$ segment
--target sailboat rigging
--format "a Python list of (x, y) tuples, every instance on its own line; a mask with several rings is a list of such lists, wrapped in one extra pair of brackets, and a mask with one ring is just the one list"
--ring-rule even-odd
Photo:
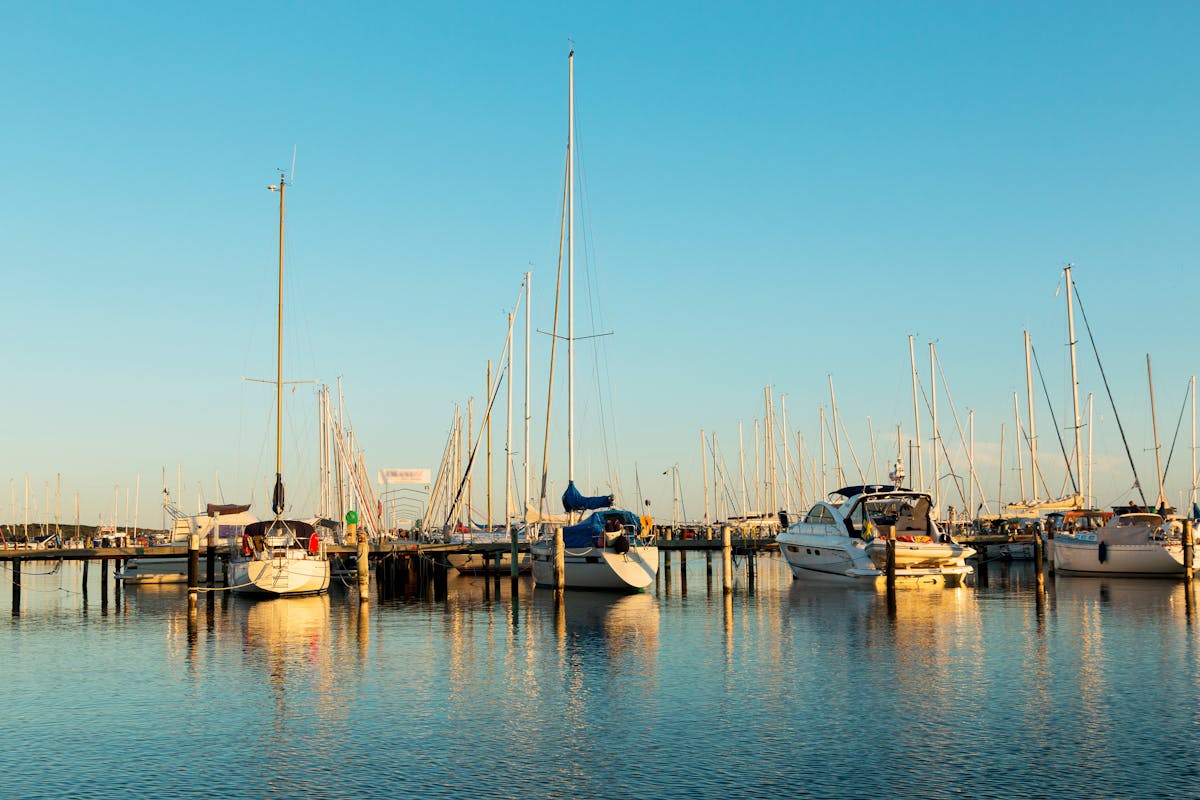
[(267, 187), (279, 194), (279, 241), (276, 346), (275, 480), (272, 495), (273, 519), (246, 525), (240, 548), (235, 550), (231, 563), (231, 588), (238, 593), (272, 596), (286, 596), (319, 594), (327, 591), (330, 581), (330, 566), (323, 544), (310, 523), (297, 520), (285, 520), (286, 499), (282, 473), (283, 341), (283, 300), (285, 201), (286, 177), (281, 172), (279, 184)]
[[(567, 345), (568, 365), (567, 406), (568, 485), (562, 496), (563, 507), (574, 523), (561, 529), (565, 551), (563, 559), (563, 583), (564, 587), (624, 591), (640, 591), (655, 581), (658, 565), (658, 547), (642, 541), (642, 519), (632, 512), (614, 507), (614, 495), (591, 497), (583, 495), (575, 485), (575, 420), (574, 411), (575, 379), (574, 346), (576, 340), (574, 324), (574, 179), (575, 147), (573, 50), (569, 55), (569, 100), (566, 192), (565, 190), (567, 273)], [(535, 583), (545, 586), (554, 586), (555, 539), (558, 534), (552, 525), (542, 525), (542, 535), (530, 546)], [(580, 520), (577, 515), (588, 511), (592, 512)]]

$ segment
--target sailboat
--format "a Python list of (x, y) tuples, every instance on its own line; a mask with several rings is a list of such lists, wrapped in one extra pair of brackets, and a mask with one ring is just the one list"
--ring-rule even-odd
[[(569, 103), (567, 193), (568, 327), (568, 485), (562, 497), (564, 509), (576, 523), (561, 527), (564, 549), (564, 588), (618, 591), (641, 591), (654, 582), (658, 567), (658, 548), (642, 539), (641, 519), (633, 512), (613, 507), (614, 497), (610, 495), (595, 497), (584, 496), (575, 486), (574, 419), (574, 164), (575, 159), (573, 51), (569, 53)], [(554, 552), (557, 529), (544, 524), (541, 536), (530, 544), (533, 577), (537, 585), (554, 586)], [(591, 512), (579, 520), (576, 514)]]
[(231, 560), (230, 587), (236, 593), (269, 596), (287, 596), (320, 594), (327, 591), (330, 583), (330, 565), (324, 546), (313, 525), (304, 521), (283, 519), (285, 496), (282, 474), (282, 430), (283, 294), (285, 177), (282, 173), (278, 184), (268, 188), (279, 193), (279, 249), (277, 327), (276, 411), (276, 472), (272, 503), (273, 519), (247, 524), (239, 547), (234, 549)]

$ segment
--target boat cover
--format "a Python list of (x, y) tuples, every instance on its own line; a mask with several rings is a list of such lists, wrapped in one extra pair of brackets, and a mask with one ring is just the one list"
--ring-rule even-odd
[(568, 486), (562, 497), (564, 510), (568, 512), (601, 509), (613, 505), (614, 495), (590, 497), (582, 495), (576, 487), (573, 481), (570, 481)]
[(622, 526), (631, 526), (634, 531), (640, 530), (640, 519), (630, 511), (619, 509), (607, 509), (593, 513), (575, 525), (563, 527), (563, 536), (564, 546), (568, 548), (578, 548), (594, 546), (604, 534), (606, 526), (611, 520)]
[(226, 505), (209, 503), (207, 506), (207, 516), (212, 517), (218, 514), (225, 516), (248, 512), (250, 508), (249, 504), (245, 505), (225, 504)]

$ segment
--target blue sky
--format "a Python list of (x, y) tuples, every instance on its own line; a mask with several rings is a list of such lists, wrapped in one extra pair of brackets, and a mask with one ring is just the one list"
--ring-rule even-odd
[[(1143, 483), (1156, 494), (1145, 356), (1152, 355), (1164, 461), (1196, 360), (1194, 349), (1197, 235), (1199, 11), (1191, 4), (1001, 3), (519, 4), (7, 4), (0, 29), (0, 92), (7, 120), (0, 132), (0, 253), (8, 297), (3, 466), (22, 512), (25, 475), (42, 509), (45, 483), (62, 474), (64, 518), (77, 491), (84, 521), (110, 515), (141, 475), (141, 524), (156, 523), (162, 470), (183, 472), (187, 505), (218, 495), (268, 511), (271, 390), (240, 379), (272, 375), (276, 197), (264, 190), (297, 157), (288, 203), (287, 378), (342, 383), (369, 468), (437, 466), (455, 404), (483, 393), (485, 360), (499, 357), (506, 317), (526, 268), (534, 271), (534, 327), (549, 329), (562, 189), (568, 38), (575, 42), (581, 172), (580, 286), (591, 276), (602, 317), (590, 321), (583, 293), (577, 333), (614, 332), (580, 351), (580, 480), (600, 489), (615, 466), (630, 500), (635, 469), (655, 516), (671, 516), (671, 480), (661, 473), (678, 462), (688, 516), (700, 514), (699, 429), (715, 430), (730, 470), (737, 472), (737, 425), (763, 417), (762, 387), (782, 395), (812, 457), (832, 374), (846, 436), (866, 462), (870, 416), (880, 459), (913, 430), (907, 335), (915, 335), (921, 376), (928, 383), (928, 341), (935, 341), (951, 394), (937, 400), (943, 437), (956, 446), (949, 397), (963, 422), (974, 409), (977, 470), (989, 499), (999, 492), (999, 434), (1006, 424), (1004, 499), (1016, 499), (1012, 393), (1025, 391), (1022, 331), (1031, 331), (1061, 428), (1071, 420), (1061, 267), (1071, 262)], [(1132, 478), (1080, 319), (1080, 391), (1095, 393), (1093, 478), (1097, 503), (1127, 501)], [(289, 397), (287, 475), (298, 513), (314, 510), (315, 398), (301, 385)], [(1058, 488), (1064, 471), (1042, 392), (1036, 417), (1046, 481)], [(1169, 499), (1191, 490), (1188, 410), (1168, 477)], [(547, 337), (534, 337), (534, 418), (544, 414)], [(607, 359), (605, 415), (594, 413), (592, 363), (597, 346)], [(594, 427), (603, 415), (617, 444), (606, 462)], [(13, 516), (0, 485), (0, 519)], [(556, 458), (566, 445), (555, 423)]]

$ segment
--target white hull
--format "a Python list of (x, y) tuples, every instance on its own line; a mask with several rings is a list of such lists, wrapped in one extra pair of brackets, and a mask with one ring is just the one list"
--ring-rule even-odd
[[(1132, 544), (1106, 544), (1104, 560), (1100, 561), (1101, 549), (1099, 542), (1080, 539), (1069, 534), (1060, 533), (1054, 538), (1053, 558), (1056, 571), (1073, 574), (1092, 575), (1163, 576), (1184, 576), (1183, 546), (1181, 542)], [(1200, 569), (1200, 548), (1195, 548), (1193, 555), (1193, 569)]]
[[(865, 542), (844, 536), (798, 533), (791, 529), (776, 537), (780, 550), (795, 578), (809, 582), (851, 584), (884, 587), (886, 583), (886, 573), (874, 562)], [(932, 564), (930, 555), (926, 552), (919, 561), (911, 560), (902, 564), (898, 546), (895, 575), (897, 586), (934, 585), (959, 586), (974, 569), (961, 560), (974, 552), (969, 548), (957, 548), (963, 555), (953, 556), (948, 549), (941, 563)]]
[(318, 594), (328, 590), (330, 582), (330, 563), (326, 558), (310, 556), (302, 550), (289, 550), (287, 554), (264, 559), (234, 560), (230, 566), (230, 586), (235, 593), (274, 596)]
[[(611, 550), (591, 547), (580, 550), (567, 548), (564, 555), (564, 588), (618, 591), (641, 591), (655, 581), (658, 568), (658, 548), (654, 546), (631, 546), (627, 553), (619, 554)], [(540, 539), (530, 546), (533, 578), (538, 586), (554, 587), (553, 543)]]

